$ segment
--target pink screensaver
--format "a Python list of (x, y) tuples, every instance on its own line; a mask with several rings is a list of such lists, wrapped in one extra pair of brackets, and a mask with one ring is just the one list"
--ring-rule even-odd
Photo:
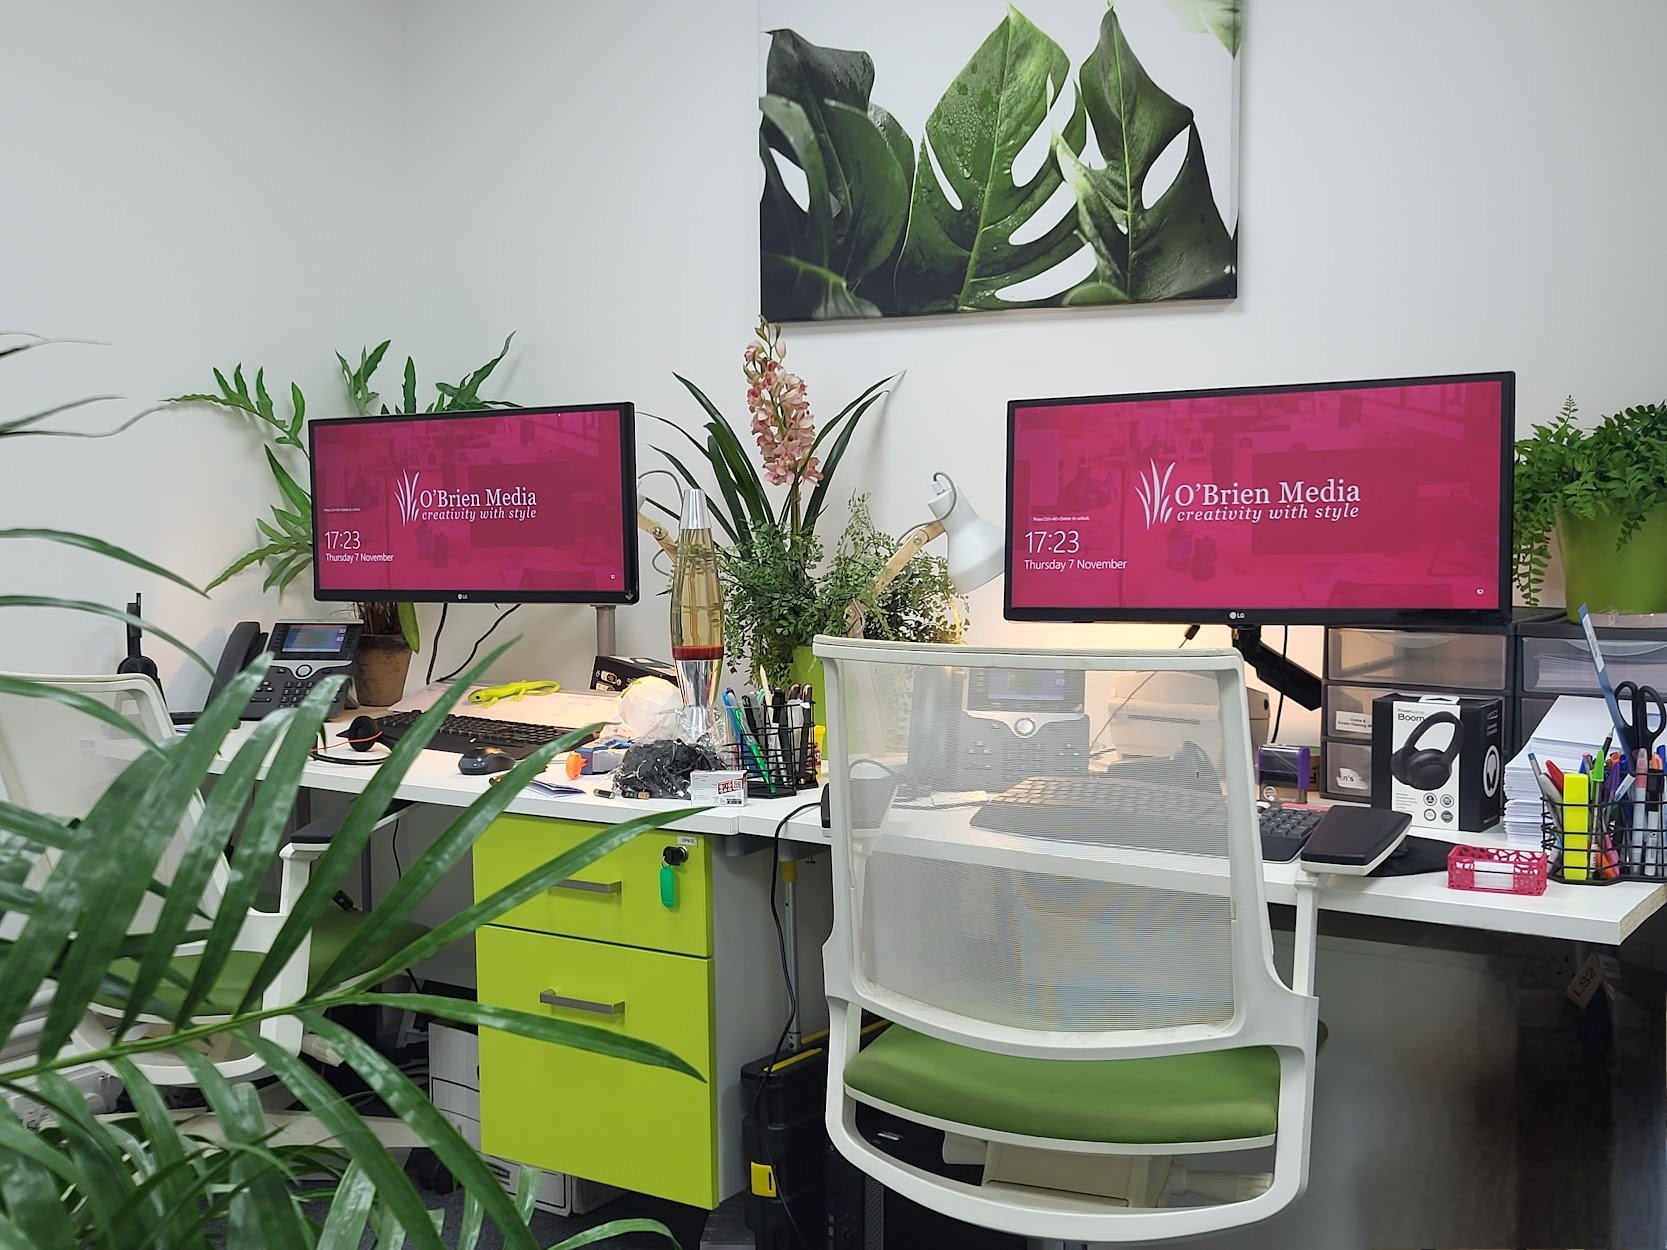
[(349, 596), (355, 592), (409, 592), (415, 597), (456, 593), (487, 599), (495, 591), (518, 597), (561, 596), (617, 601), (634, 594), (635, 531), (623, 522), (630, 407), (587, 410), (516, 409), (456, 416), (379, 418), (365, 421), (316, 421), (311, 429), (317, 591), (322, 596)]
[(1197, 609), (1205, 620), (1233, 611), (1499, 610), (1502, 605), (1502, 439), (1510, 437), (1509, 375), (1472, 376), (1402, 384), (1012, 404), (1007, 593), (1009, 614), (1139, 617), (1140, 612)]

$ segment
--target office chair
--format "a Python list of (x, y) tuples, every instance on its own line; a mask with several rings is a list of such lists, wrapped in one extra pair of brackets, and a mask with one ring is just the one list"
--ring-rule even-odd
[[(81, 711), (52, 700), (0, 693), (0, 787), (9, 801), (64, 819), (84, 817), (140, 749), (131, 737)], [(322, 822), (295, 832), (282, 850), (277, 897), (250, 910), (222, 974), (194, 1017), (201, 1021), (232, 1012), (308, 881), (311, 863), (328, 849), (328, 825)], [(94, 699), (141, 729), (153, 742), (168, 743), (176, 736), (156, 683), (139, 675), (67, 677), (3, 674), (10, 679), (63, 687)], [(261, 998), (262, 1009), (280, 1008), (298, 1001), (312, 976), (323, 972), (355, 932), (364, 914), (331, 907)], [(261, 1021), (258, 1034), (293, 1054), (304, 1051), (328, 1062), (335, 1058), (326, 1047), (305, 1035), (295, 1016), (275, 1016)], [(87, 1014), (74, 1030), (73, 1045), (78, 1053), (107, 1047), (125, 1004), (111, 1000)], [(191, 1071), (171, 1050), (132, 1055), (131, 1062), (155, 1084), (163, 1086), (195, 1085)], [(265, 1063), (245, 1048), (227, 1044), (209, 1057), (227, 1079), (251, 1079), (267, 1074)], [(163, 882), (171, 881), (204, 806), (196, 799), (157, 868)], [(229, 868), (223, 855), (212, 866), (202, 893), (201, 911), (215, 916), (228, 886)], [(376, 950), (359, 970), (370, 969), (419, 935), (422, 927), (406, 923)], [(141, 934), (158, 919), (161, 903), (154, 895), (146, 895), (131, 928)], [(189, 981), (203, 947), (198, 943), (181, 945), (173, 965)], [(182, 988), (165, 979), (154, 993), (159, 1004), (171, 1008), (181, 1003)], [(31, 886), (42, 884), (58, 860), (56, 852), (46, 852), (34, 866)], [(111, 968), (116, 975), (131, 975), (137, 965), (127, 961)], [(141, 1024), (156, 1022), (154, 1017), (140, 1016)]]
[[(1262, 889), (1243, 661), (1233, 650), (1051, 653), (821, 638), (814, 647), (826, 670), (835, 904), (833, 932), (823, 952), (831, 1031), (826, 1126), (835, 1148), (856, 1167), (908, 1199), (956, 1220), (1038, 1240), (1101, 1243), (1193, 1237), (1266, 1219), (1300, 1196), (1306, 1182), (1318, 1013), (1312, 989), (1314, 894), (1300, 890), (1295, 988), (1277, 977)], [(910, 705), (917, 677), (936, 677), (945, 667), (983, 679), (961, 683), (991, 693), (979, 715), (1004, 719), (1018, 751), (1035, 728), (1024, 704), (1027, 670), (1080, 670), (1096, 731), (1132, 674), (1157, 673), (1175, 748), (1167, 769), (1147, 755), (1120, 773), (1115, 745), (1095, 735), (1091, 773), (1039, 779), (1033, 810), (971, 805), (968, 794), (875, 791), (876, 768), (910, 776)], [(942, 1173), (896, 1159), (857, 1129), (859, 1103), (945, 1132)], [(1268, 1171), (1238, 1175), (1197, 1165), (1213, 1154), (1249, 1150), (1272, 1156)], [(859, 1031), (865, 1011), (893, 1023), (863, 1048)]]

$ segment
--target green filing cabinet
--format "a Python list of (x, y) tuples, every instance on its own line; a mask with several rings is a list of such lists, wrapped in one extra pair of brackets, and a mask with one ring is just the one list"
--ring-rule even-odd
[[(480, 1002), (594, 1025), (664, 1046), (699, 1070), (704, 1080), (485, 1029), (480, 1036), (482, 1147), (486, 1153), (710, 1209), (720, 1202), (717, 1055), (710, 839), (661, 830), (642, 834), (569, 880), (507, 913), (477, 933), (477, 977)], [(603, 825), (508, 815), (497, 820), (474, 847), (475, 896), (481, 898), (603, 829)], [(676, 897), (663, 894), (666, 848), (686, 851), (687, 859), (671, 871)]]

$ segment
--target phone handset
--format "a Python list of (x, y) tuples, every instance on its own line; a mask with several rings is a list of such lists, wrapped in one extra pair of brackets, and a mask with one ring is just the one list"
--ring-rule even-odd
[(268, 636), (256, 621), (241, 621), (231, 630), (215, 672), (208, 695), (209, 702), (256, 659), (265, 648)]

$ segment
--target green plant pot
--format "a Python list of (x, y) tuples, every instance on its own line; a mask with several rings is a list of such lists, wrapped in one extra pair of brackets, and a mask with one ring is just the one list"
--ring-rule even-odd
[(1609, 610), (1631, 614), (1667, 612), (1667, 509), (1648, 517), (1623, 547), (1619, 542), (1620, 521), (1607, 515), (1591, 519), (1560, 515), (1556, 533), (1562, 560), (1567, 609), (1570, 620), (1579, 620), (1579, 607), (1584, 603), (1593, 612)]
[(815, 700), (814, 724), (825, 729), (826, 723), (826, 693), (824, 683), (823, 664), (815, 656), (811, 646), (805, 645), (794, 648), (792, 662), (788, 671), (789, 681), (801, 685), (808, 684), (813, 687)]

